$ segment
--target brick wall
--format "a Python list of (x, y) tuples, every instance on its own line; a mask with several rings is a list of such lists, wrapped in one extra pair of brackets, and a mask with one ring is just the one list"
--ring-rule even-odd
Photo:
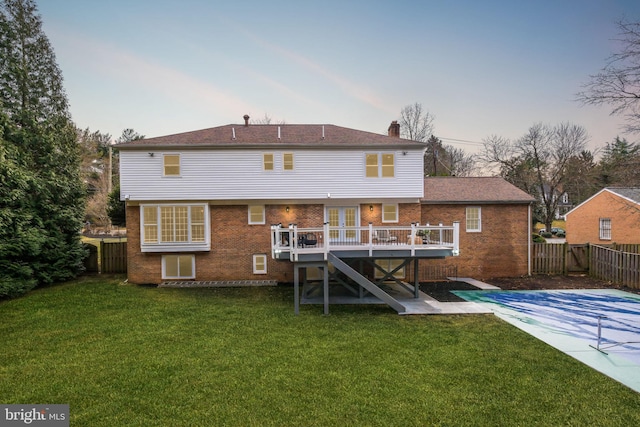
[(420, 260), (420, 265), (457, 265), (458, 277), (472, 277), (478, 279), (483, 279), (495, 277), (512, 277), (528, 274), (528, 246), (530, 238), (528, 234), (528, 205), (480, 205), (481, 211), (481, 232), (467, 232), (465, 225), (465, 214), (467, 205), (423, 205), (421, 224), (427, 223), (448, 225), (455, 221), (460, 221), (460, 255), (442, 260)]
[[(624, 244), (635, 244), (640, 242), (640, 207), (607, 191), (603, 191), (569, 214), (566, 219), (567, 244), (582, 244), (586, 243), (597, 244), (609, 244), (613, 243)], [(600, 222), (600, 218), (611, 218), (611, 240), (600, 240)]]
[[(271, 259), (270, 225), (280, 223), (284, 226), (294, 222), (300, 227), (320, 227), (324, 221), (324, 206), (320, 204), (289, 205), (289, 212), (285, 212), (287, 205), (266, 205), (265, 210), (265, 225), (248, 225), (248, 205), (210, 206), (211, 250), (207, 252), (195, 252), (197, 281), (245, 280), (276, 280), (280, 282), (293, 282), (293, 265), (288, 261), (279, 261)], [(459, 276), (479, 278), (514, 276), (527, 274), (527, 206), (502, 205), (482, 206), (482, 233), (467, 233), (464, 228), (465, 222), (465, 206), (455, 205), (425, 205), (415, 204), (399, 204), (399, 225), (406, 226), (414, 222), (451, 225), (454, 220), (461, 221), (460, 242), (462, 255), (441, 260), (421, 260), (420, 265), (457, 264)], [(127, 206), (127, 226), (128, 276), (131, 283), (162, 283), (162, 253), (140, 253), (140, 210), (138, 206)], [(381, 204), (361, 204), (360, 209), (362, 227), (371, 223), (375, 226), (383, 225), (381, 219)], [(253, 254), (267, 254), (267, 275), (253, 273)], [(408, 277), (412, 277), (408, 268)]]

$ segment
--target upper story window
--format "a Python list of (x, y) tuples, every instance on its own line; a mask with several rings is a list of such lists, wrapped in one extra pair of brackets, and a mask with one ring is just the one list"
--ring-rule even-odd
[(263, 169), (266, 171), (273, 171), (274, 169), (274, 155), (271, 153), (264, 153), (263, 156)]
[(294, 154), (292, 153), (283, 153), (283, 170), (288, 171), (294, 170)]
[(395, 175), (395, 157), (393, 153), (384, 153), (380, 154), (376, 153), (365, 153), (366, 171), (366, 178), (373, 178), (379, 177), (388, 178), (393, 178)]
[(265, 207), (262, 205), (250, 205), (248, 208), (248, 224), (265, 224)]
[(152, 247), (165, 245), (169, 248), (176, 244), (181, 244), (201, 246), (208, 243), (206, 214), (208, 210), (206, 205), (142, 205), (141, 210), (141, 240), (143, 249)]
[(395, 171), (394, 154), (382, 154), (382, 178), (394, 177)]
[(180, 154), (165, 154), (163, 157), (163, 172), (164, 176), (180, 176)]
[(599, 221), (599, 236), (600, 240), (611, 240), (611, 219), (609, 218), (600, 218)]
[(382, 222), (389, 223), (398, 223), (398, 204), (382, 204)]
[(481, 207), (466, 207), (466, 232), (481, 232)]

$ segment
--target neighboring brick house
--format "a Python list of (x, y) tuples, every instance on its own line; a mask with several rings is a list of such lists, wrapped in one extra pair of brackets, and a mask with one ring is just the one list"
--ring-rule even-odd
[(571, 244), (609, 244), (613, 243), (624, 244), (640, 244), (640, 187), (630, 188), (619, 188), (609, 187), (603, 189), (579, 205), (566, 214), (566, 222), (567, 242)]
[(530, 274), (529, 255), (532, 229), (531, 208), (535, 198), (499, 177), (429, 177), (424, 180), (425, 194), (422, 200), (421, 224), (435, 223), (457, 220), (461, 222), (460, 233), (460, 256), (439, 261), (440, 264), (453, 265), (457, 267), (458, 277), (472, 277), (478, 279), (496, 277), (512, 277)]

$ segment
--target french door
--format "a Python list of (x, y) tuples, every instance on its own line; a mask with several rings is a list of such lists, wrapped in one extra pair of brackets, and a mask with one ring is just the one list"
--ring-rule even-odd
[(326, 210), (327, 221), (329, 224), (330, 229), (329, 236), (331, 242), (350, 243), (356, 242), (358, 234), (356, 228), (358, 225), (358, 207), (350, 207), (327, 207)]

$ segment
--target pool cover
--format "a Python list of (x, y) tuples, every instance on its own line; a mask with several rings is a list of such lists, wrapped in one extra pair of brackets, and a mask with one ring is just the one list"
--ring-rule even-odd
[[(633, 294), (617, 290), (601, 289), (585, 290), (521, 291), (454, 291), (455, 294), (469, 301), (488, 305), (496, 315), (541, 340), (640, 393), (640, 295)], [(600, 340), (598, 343), (598, 325), (599, 319), (601, 328)], [(601, 352), (593, 347), (600, 347)]]

